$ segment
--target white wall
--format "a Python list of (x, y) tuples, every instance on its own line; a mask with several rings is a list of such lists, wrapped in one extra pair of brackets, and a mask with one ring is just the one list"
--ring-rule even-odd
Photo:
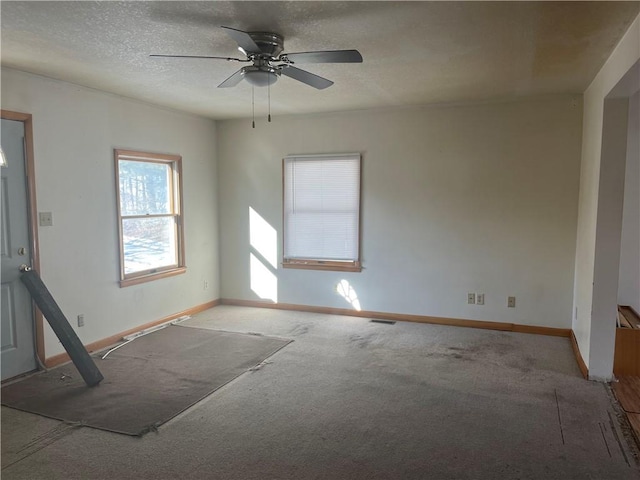
[[(213, 121), (156, 107), (110, 94), (9, 69), (1, 69), (2, 109), (32, 114), (38, 210), (53, 212), (54, 226), (39, 228), (41, 276), (65, 314), (75, 326), (76, 314), (85, 314), (85, 327), (75, 329), (84, 344), (89, 343), (213, 300), (219, 297), (216, 173), (216, 129)], [(126, 288), (119, 288), (119, 265), (113, 148), (120, 148), (182, 155), (185, 217), (186, 274)], [(45, 345), (47, 357), (65, 351), (46, 324)], [(209, 281), (209, 289), (203, 290), (204, 280)]]
[[(363, 156), (362, 191), (362, 257), (364, 269), (361, 274), (265, 268), (277, 279), (278, 302), (344, 308), (350, 307), (334, 290), (340, 279), (347, 279), (356, 291), (363, 310), (495, 321), (564, 328), (571, 327), (572, 297), (580, 154), (582, 105), (580, 96), (557, 96), (507, 103), (384, 110), (308, 116), (276, 117), (270, 125), (260, 119), (253, 130), (248, 120), (224, 121), (218, 124), (222, 298), (260, 299), (251, 286), (249, 231), (249, 212), (251, 207), (278, 232), (273, 247), (282, 261), (282, 158), (289, 154), (361, 152)], [(485, 293), (485, 306), (467, 305), (467, 292)], [(506, 308), (508, 295), (517, 297), (517, 309)]]
[[(598, 318), (592, 317), (594, 272), (596, 245), (596, 232), (599, 190), (604, 106), (604, 99), (640, 57), (640, 15), (633, 23), (584, 94), (584, 106), (578, 223), (576, 249), (574, 296), (574, 307), (578, 310), (573, 322), (573, 327), (581, 354), (590, 371), (590, 376), (595, 379), (606, 379), (611, 377), (615, 328), (608, 317)], [(599, 349), (598, 354), (592, 355), (592, 349), (595, 344)]]
[(640, 312), (640, 90), (629, 100), (629, 108), (627, 142), (626, 168), (624, 188), (624, 204), (623, 208), (621, 250), (619, 271), (618, 304), (632, 306), (636, 312)]

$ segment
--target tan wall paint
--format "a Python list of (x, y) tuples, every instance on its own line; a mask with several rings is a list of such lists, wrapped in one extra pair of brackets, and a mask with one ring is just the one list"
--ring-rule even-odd
[[(2, 108), (33, 114), (34, 151), (39, 211), (53, 211), (53, 227), (39, 227), (41, 276), (82, 340), (86, 344), (219, 298), (216, 193), (215, 125), (212, 121), (85, 88), (9, 69), (2, 69)], [(116, 147), (155, 152), (181, 154), (183, 159), (186, 258), (188, 270), (186, 274), (126, 288), (119, 288), (119, 267), (113, 151)], [(47, 325), (45, 329), (45, 348), (47, 358), (65, 351)], [(85, 315), (85, 327), (75, 327), (76, 316), (81, 313)], [(209, 281), (209, 289), (203, 290), (203, 280)]]
[[(277, 255), (281, 262), (282, 216), (281, 158), (289, 154), (361, 152), (363, 156), (362, 199), (362, 273), (348, 273), (269, 269), (278, 281), (278, 302), (349, 309), (349, 304), (336, 293), (336, 284), (345, 278), (352, 285), (364, 310), (570, 328), (580, 153), (582, 107), (580, 96), (558, 96), (507, 103), (441, 107), (396, 109), (307, 116), (276, 117), (270, 125), (260, 117), (254, 130), (249, 120), (219, 121), (219, 159), (222, 298), (256, 300), (260, 298), (251, 288), (250, 254), (255, 253), (249, 243), (249, 208), (255, 209), (277, 232)], [(485, 293), (485, 306), (467, 305), (467, 292)], [(508, 294), (517, 296), (517, 309), (506, 306)]]

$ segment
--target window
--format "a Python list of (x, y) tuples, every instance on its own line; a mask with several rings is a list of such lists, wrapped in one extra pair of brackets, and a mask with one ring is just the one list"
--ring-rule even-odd
[(185, 272), (182, 207), (181, 194), (181, 156), (155, 154), (123, 150), (115, 150), (116, 176), (118, 181), (117, 192), (117, 199), (120, 245), (120, 287), (132, 285)]
[(283, 159), (284, 181), (284, 250), (283, 267), (325, 270), (354, 271), (361, 271), (359, 254), (360, 208), (360, 171), (361, 161), (359, 153), (338, 155), (291, 156)]

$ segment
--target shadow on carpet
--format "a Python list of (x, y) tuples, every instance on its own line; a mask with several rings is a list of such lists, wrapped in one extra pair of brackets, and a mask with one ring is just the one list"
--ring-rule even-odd
[(139, 436), (153, 430), (267, 358), (292, 341), (286, 339), (173, 325), (139, 338), (112, 352), (103, 361), (99, 356), (93, 358), (105, 378), (97, 387), (87, 388), (76, 368), (70, 364), (31, 376), (15, 383), (2, 387), (1, 394), (2, 405), (56, 419), (123, 434)]

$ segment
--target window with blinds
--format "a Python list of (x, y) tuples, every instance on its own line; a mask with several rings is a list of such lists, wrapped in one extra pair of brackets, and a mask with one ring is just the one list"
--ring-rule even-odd
[(302, 268), (332, 270), (360, 271), (359, 247), (360, 219), (360, 181), (361, 159), (359, 154), (342, 154), (336, 155), (291, 156), (283, 159), (284, 179), (284, 252), (283, 267), (288, 268)]

